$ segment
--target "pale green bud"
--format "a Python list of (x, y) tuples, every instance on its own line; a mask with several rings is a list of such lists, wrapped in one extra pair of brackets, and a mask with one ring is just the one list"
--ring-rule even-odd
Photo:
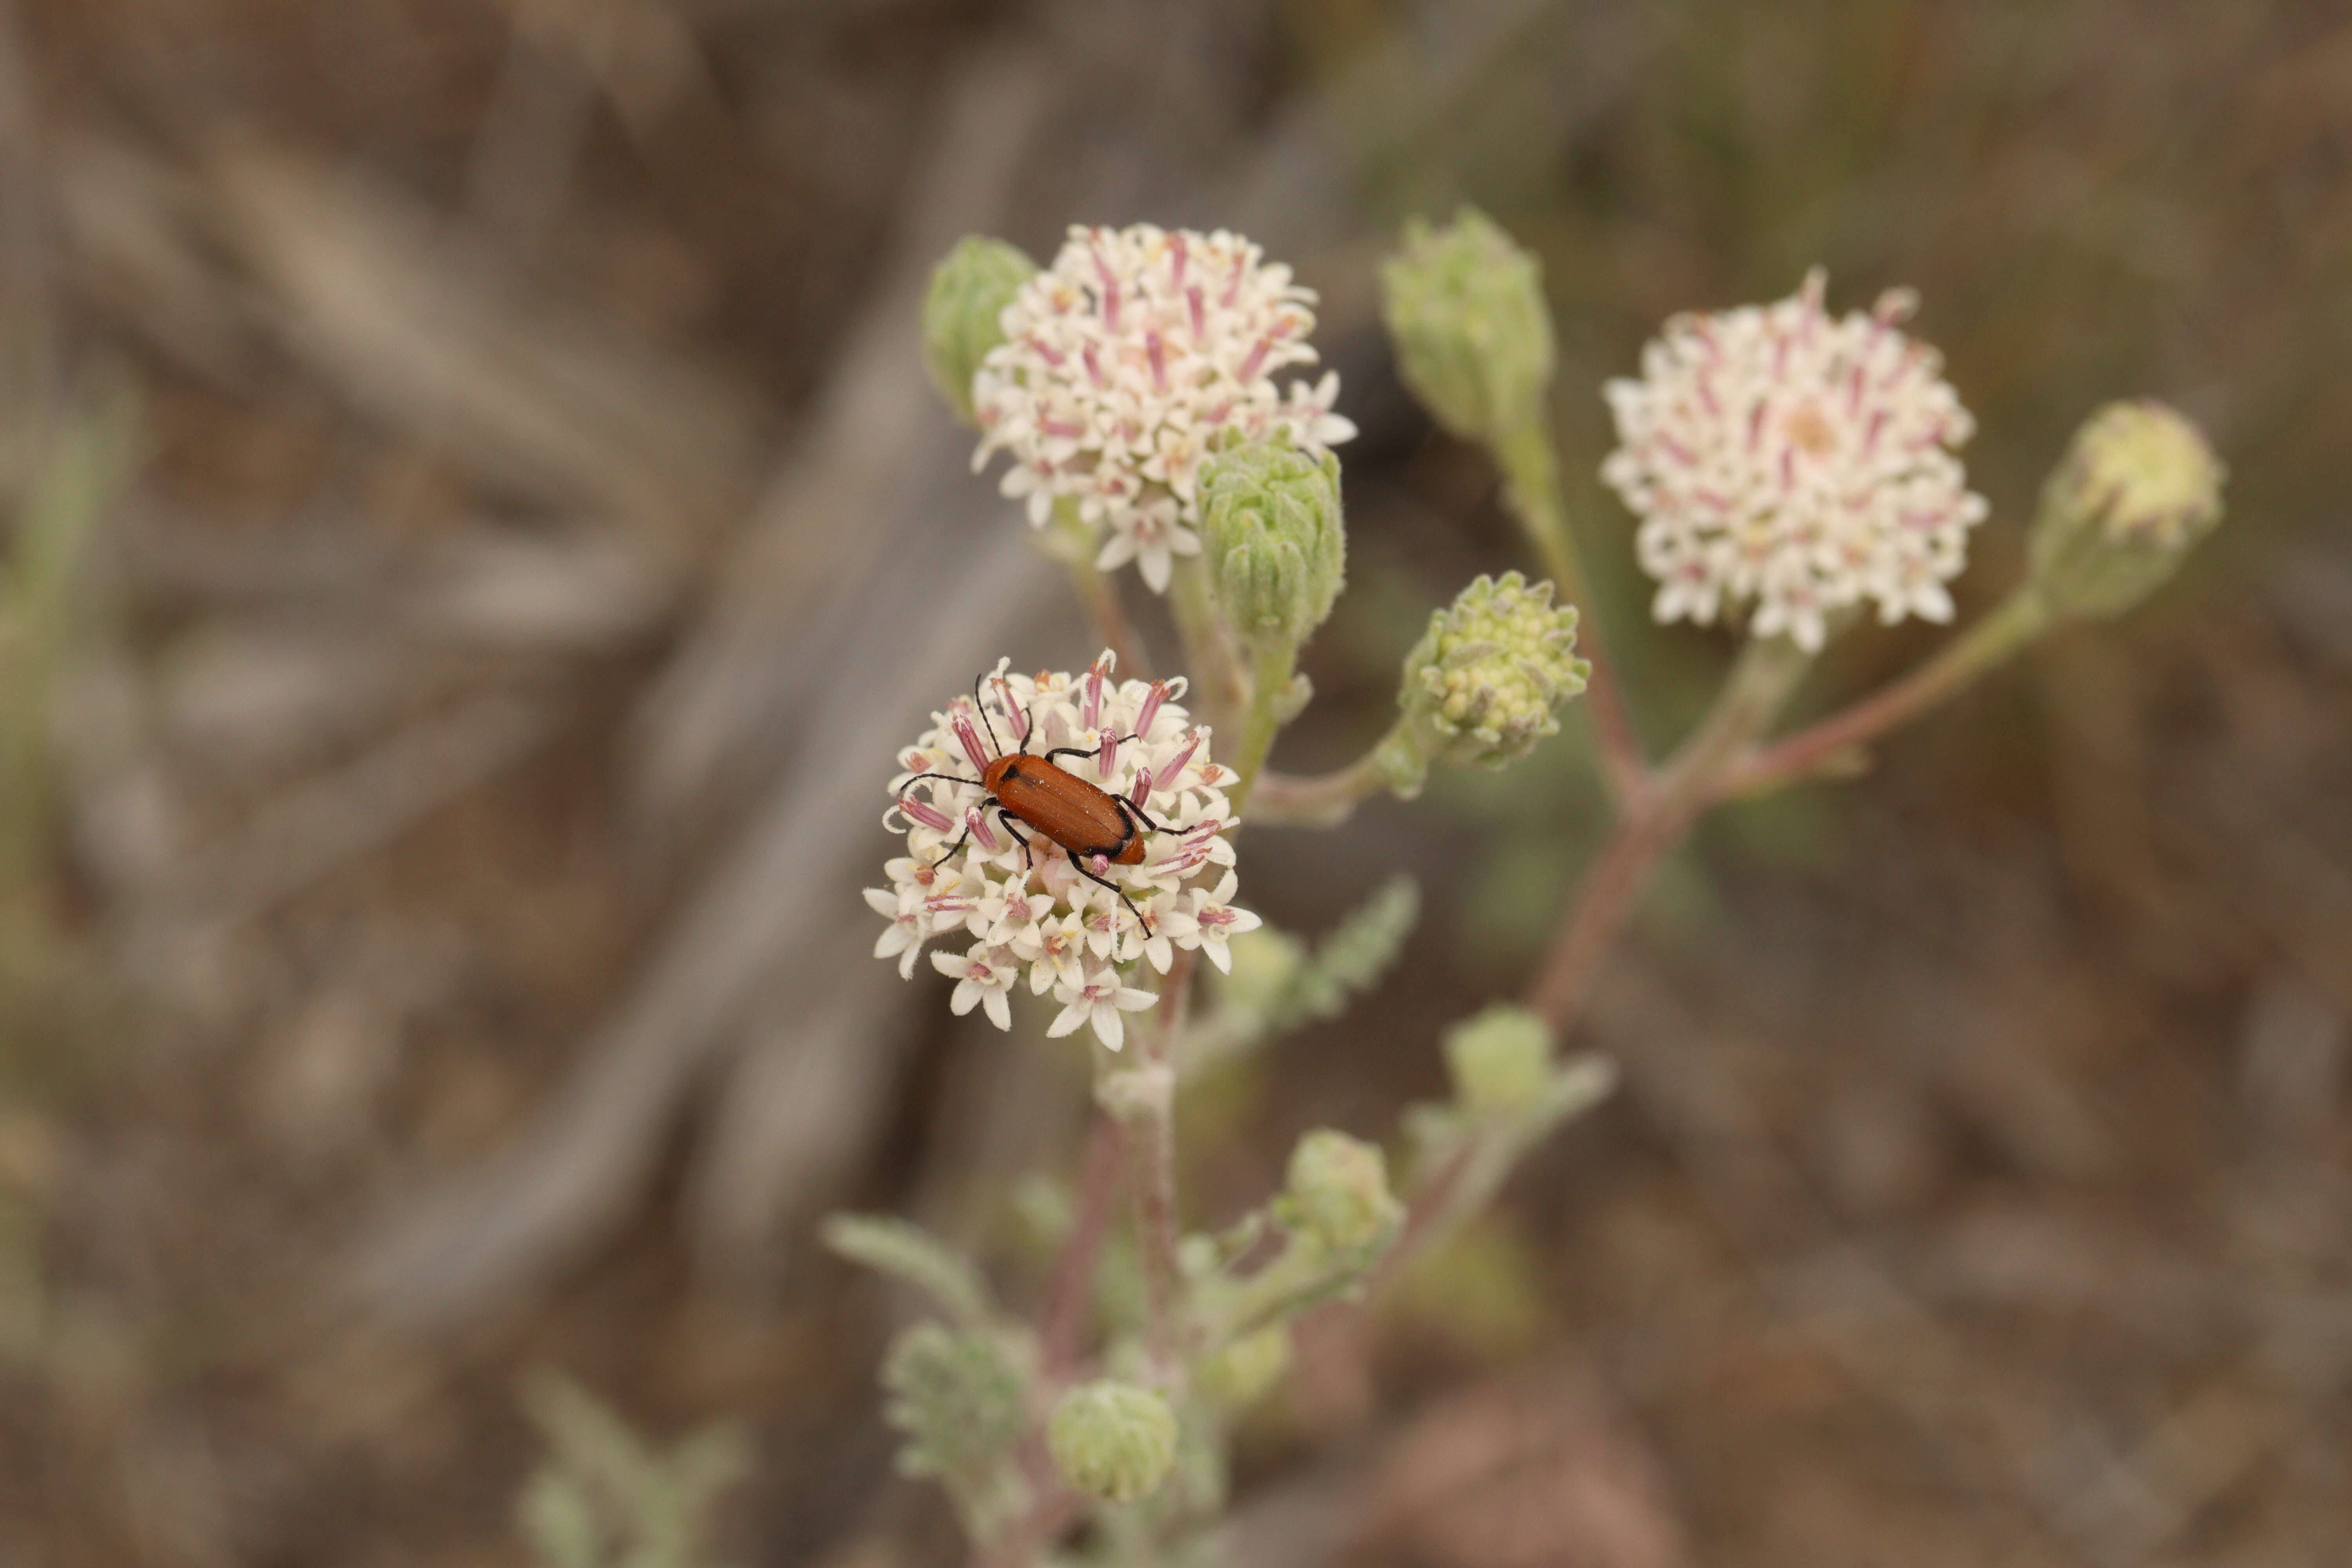
[(1220, 608), (1236, 631), (1249, 638), (1300, 642), (1327, 618), (1344, 582), (1345, 542), (1338, 458), (1327, 451), (1317, 454), (1276, 438), (1238, 443), (1213, 453), (1203, 461), (1195, 482), (1206, 559)]
[(1072, 1390), (1063, 1397), (1051, 1416), (1047, 1436), (1050, 1453), (1064, 1479), (1076, 1489), (1102, 1502), (1129, 1503), (1149, 1496), (1167, 1479), (1175, 1463), (1179, 1433), (1177, 1421), (1166, 1400), (1156, 1392), (1130, 1384), (1104, 1379)]
[(1332, 1130), (1308, 1131), (1297, 1145), (1288, 1165), (1286, 1191), (1276, 1205), (1276, 1217), (1288, 1229), (1337, 1253), (1352, 1253), (1382, 1246), (1402, 1222), (1402, 1208), (1390, 1194), (1383, 1152), (1377, 1146)]
[(931, 377), (962, 423), (973, 424), (972, 383), (983, 357), (1005, 340), (1000, 317), (1024, 284), (1039, 270), (1035, 263), (1019, 249), (1001, 240), (977, 235), (964, 237), (934, 269), (922, 310), (922, 342)]
[(1234, 1341), (1203, 1362), (1194, 1373), (1193, 1387), (1206, 1398), (1228, 1410), (1238, 1411), (1254, 1403), (1280, 1379), (1291, 1363), (1293, 1347), (1288, 1326), (1277, 1321)]
[(1402, 740), (1420, 759), (1497, 768), (1525, 754), (1539, 739), (1559, 731), (1558, 710), (1583, 689), (1591, 666), (1574, 656), (1578, 613), (1572, 605), (1553, 605), (1549, 582), (1528, 586), (1516, 571), (1495, 582), (1482, 575), (1461, 592), (1451, 607), (1433, 613), (1427, 632), (1404, 660), (1400, 702), (1409, 721)]
[(1393, 342), (1402, 379), (1442, 426), (1464, 438), (1494, 440), (1525, 422), (1541, 417), (1542, 397), (1554, 368), (1554, 336), (1537, 260), (1475, 208), (1463, 207), (1450, 226), (1433, 230), (1419, 217), (1407, 221), (1403, 249), (1382, 264), (1384, 318)]
[(2162, 403), (2141, 400), (2106, 405), (2081, 427), (2046, 483), (2030, 547), (2032, 580), (2046, 605), (2058, 615), (2108, 618), (2130, 609), (2169, 577), (2188, 552), (2220, 523), (2222, 514), (2221, 487), (2227, 472), (2194, 425)]
[(1447, 1030), (1442, 1046), (1460, 1106), (1475, 1112), (1523, 1110), (1540, 1099), (1551, 1079), (1552, 1038), (1550, 1029), (1538, 1015), (1517, 1005), (1498, 1003)]

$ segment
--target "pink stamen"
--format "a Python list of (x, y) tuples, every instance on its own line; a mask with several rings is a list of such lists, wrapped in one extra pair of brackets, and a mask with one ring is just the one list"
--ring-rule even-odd
[(1120, 290), (1118, 283), (1097, 257), (1097, 265), (1102, 268), (1104, 279), (1103, 319), (1106, 331), (1118, 332), (1120, 306)]
[(1171, 286), (1172, 290), (1182, 291), (1184, 277), (1188, 255), (1188, 240), (1181, 231), (1171, 238)]
[(1197, 284), (1185, 290), (1193, 338), (1197, 343), (1206, 339), (1205, 310), (1202, 291)]
[(1272, 337), (1262, 337), (1253, 349), (1237, 374), (1237, 380), (1247, 382), (1255, 377), (1273, 346)]
[(1147, 806), (1151, 790), (1153, 775), (1149, 768), (1139, 771), (1134, 782), (1129, 797), (1132, 804), (1139, 807)]
[(994, 832), (978, 807), (974, 806), (967, 809), (965, 819), (968, 828), (989, 853), (995, 853), (1001, 847)]
[(1088, 857), (1088, 867), (1097, 876), (1107, 875), (1110, 863), (1108, 855), (1098, 853)]
[(901, 811), (912, 820), (935, 831), (945, 832), (952, 827), (952, 820), (929, 805), (908, 795), (902, 795), (898, 802)]
[(1098, 778), (1107, 781), (1112, 776), (1119, 738), (1106, 735), (1098, 750)]
[(1105, 379), (1099, 366), (1097, 345), (1090, 340), (1083, 348), (1082, 356), (1086, 369), (1094, 386), (1099, 389), (1105, 385)]
[(1246, 263), (1246, 254), (1237, 253), (1234, 261), (1232, 272), (1221, 300), (1221, 305), (1230, 308), (1236, 302)]
[(1082, 437), (1085, 433), (1085, 427), (1081, 424), (1047, 417), (1040, 420), (1040, 428), (1045, 435), (1073, 439)]
[(1189, 763), (1201, 741), (1196, 731), (1181, 751), (1173, 759), (1154, 773), (1155, 789), (1164, 790), (1171, 787), (1172, 782)]
[(1874, 452), (1888, 416), (1884, 409), (1874, 411), (1866, 426), (1862, 447), (1864, 455)]
[(1049, 345), (1039, 337), (1033, 335), (1028, 340), (1029, 346), (1050, 365), (1057, 368), (1066, 363), (1066, 356)]
[(1165, 355), (1160, 335), (1155, 328), (1148, 331), (1146, 336), (1146, 353), (1151, 370), (1155, 389), (1163, 393), (1167, 390), (1165, 370)]
[(1105, 671), (1099, 659), (1089, 670), (1086, 679), (1087, 695), (1084, 715), (1086, 727), (1089, 729), (1098, 728), (1101, 715), (1101, 699)]
[(1155, 680), (1151, 684), (1148, 694), (1139, 710), (1134, 724), (1134, 731), (1139, 737), (1148, 738), (1154, 719), (1170, 692), (1165, 682)]
[(1760, 440), (1760, 435), (1766, 414), (1766, 405), (1759, 401), (1751, 411), (1747, 437), (1747, 447), (1752, 453)]
[(990, 759), (982, 745), (979, 734), (968, 715), (959, 710), (953, 720), (955, 731), (976, 769), (984, 773)]

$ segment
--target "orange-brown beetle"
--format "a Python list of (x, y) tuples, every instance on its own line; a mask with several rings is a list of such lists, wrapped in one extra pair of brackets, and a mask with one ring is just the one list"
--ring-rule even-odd
[[(1144, 833), (1166, 831), (1134, 800), (1110, 793), (1057, 766), (1053, 760), (1064, 755), (1101, 756), (1105, 749), (1138, 736), (1106, 737), (1097, 748), (1059, 747), (1036, 757), (1028, 752), (1026, 732), (1020, 752), (1003, 752), (981, 693), (982, 676), (974, 677), (974, 707), (998, 753), (985, 763), (977, 780), (949, 773), (923, 773), (905, 780), (900, 788), (929, 777), (978, 784), (987, 792), (979, 806), (983, 813), (992, 805), (998, 819), (1023, 848), (1025, 862), (1034, 868), (1033, 843), (1015, 820), (1064, 848), (1073, 868), (1089, 879), (1111, 889), (1148, 931), (1151, 926), (1122, 888), (1100, 874), (1090, 863), (1139, 865), (1145, 855)], [(943, 850), (935, 865), (956, 853), (971, 837), (973, 826), (968, 823), (963, 836)]]

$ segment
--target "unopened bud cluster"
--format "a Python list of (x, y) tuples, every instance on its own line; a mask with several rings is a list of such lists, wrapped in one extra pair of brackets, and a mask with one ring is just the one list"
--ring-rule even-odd
[(1535, 1103), (1545, 1092), (1552, 1077), (1552, 1037), (1543, 1018), (1526, 1008), (1497, 1003), (1447, 1031), (1442, 1045), (1459, 1106), (1476, 1113), (1517, 1110)]
[(2030, 549), (2033, 584), (2047, 606), (2058, 615), (2105, 617), (2123, 614), (2168, 579), (2189, 551), (2218, 525), (2222, 516), (2221, 487), (2227, 472), (2194, 425), (2164, 404), (2143, 400), (2109, 404), (2083, 426), (2046, 484)]
[(1072, 1488), (1099, 1501), (1118, 1504), (1140, 1500), (1159, 1489), (1175, 1465), (1179, 1426), (1165, 1398), (1152, 1390), (1114, 1380), (1103, 1380), (1071, 1390), (1057, 1405), (1048, 1425), (1047, 1444), (1057, 1470)]
[(1338, 458), (1327, 450), (1303, 448), (1280, 437), (1236, 443), (1216, 452), (1202, 466), (1197, 489), (1207, 553), (1221, 609), (1235, 630), (1253, 639), (1300, 642), (1327, 618), (1344, 584), (1345, 542)]
[(974, 425), (973, 380), (985, 356), (1005, 341), (1002, 314), (1039, 268), (1017, 247), (998, 239), (976, 235), (965, 237), (934, 269), (923, 307), (921, 323), (925, 356), (933, 380), (963, 424)]
[(1384, 1154), (1377, 1146), (1327, 1128), (1306, 1133), (1294, 1151), (1288, 1168), (1285, 1193), (1276, 1205), (1276, 1218), (1292, 1233), (1334, 1254), (1363, 1253), (1383, 1246), (1402, 1222), (1402, 1210), (1389, 1190)]
[(1400, 697), (1411, 741), (1424, 760), (1498, 767), (1524, 754), (1539, 740), (1559, 731), (1559, 709), (1584, 689), (1591, 666), (1574, 655), (1577, 609), (1553, 604), (1551, 584), (1528, 584), (1515, 572), (1496, 581), (1480, 575), (1445, 609), (1433, 614), (1428, 630), (1405, 659)]
[(1538, 414), (1554, 366), (1553, 331), (1536, 260), (1482, 213), (1465, 207), (1449, 226), (1433, 228), (1416, 217), (1406, 225), (1403, 250), (1382, 265), (1385, 321), (1397, 350), (1400, 376), (1443, 427), (1464, 438), (1494, 440)]

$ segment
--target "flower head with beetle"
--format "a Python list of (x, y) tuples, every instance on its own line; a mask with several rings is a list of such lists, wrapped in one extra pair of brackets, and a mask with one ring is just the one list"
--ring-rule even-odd
[[(1002, 659), (973, 697), (958, 696), (899, 758), (885, 826), (905, 835), (907, 853), (886, 863), (890, 887), (866, 889), (867, 904), (890, 921), (875, 948), (909, 977), (925, 944), (939, 942), (930, 963), (957, 982), (950, 1005), (959, 1016), (979, 1006), (1001, 1028), (1010, 1028), (1009, 992), (1020, 983), (1063, 1004), (1048, 1033), (1064, 1035), (1087, 1025), (1114, 1050), (1123, 1042), (1122, 1014), (1151, 1005), (1154, 994), (1124, 983), (1138, 961), (1166, 973), (1177, 948), (1200, 950), (1223, 970), (1230, 964), (1226, 938), (1257, 927), (1259, 917), (1232, 904), (1237, 884), (1228, 831), (1237, 824), (1223, 789), (1234, 776), (1211, 760), (1209, 730), (1192, 725), (1181, 701), (1184, 681), (1116, 680), (1109, 651), (1081, 673), (1013, 674)], [(980, 778), (1002, 749), (1044, 752), (1076, 747), (1093, 754), (1049, 763), (1133, 805), (1161, 829), (1146, 834), (1142, 860), (1125, 866), (1097, 856), (1084, 867), (1040, 832), (1004, 821)]]

